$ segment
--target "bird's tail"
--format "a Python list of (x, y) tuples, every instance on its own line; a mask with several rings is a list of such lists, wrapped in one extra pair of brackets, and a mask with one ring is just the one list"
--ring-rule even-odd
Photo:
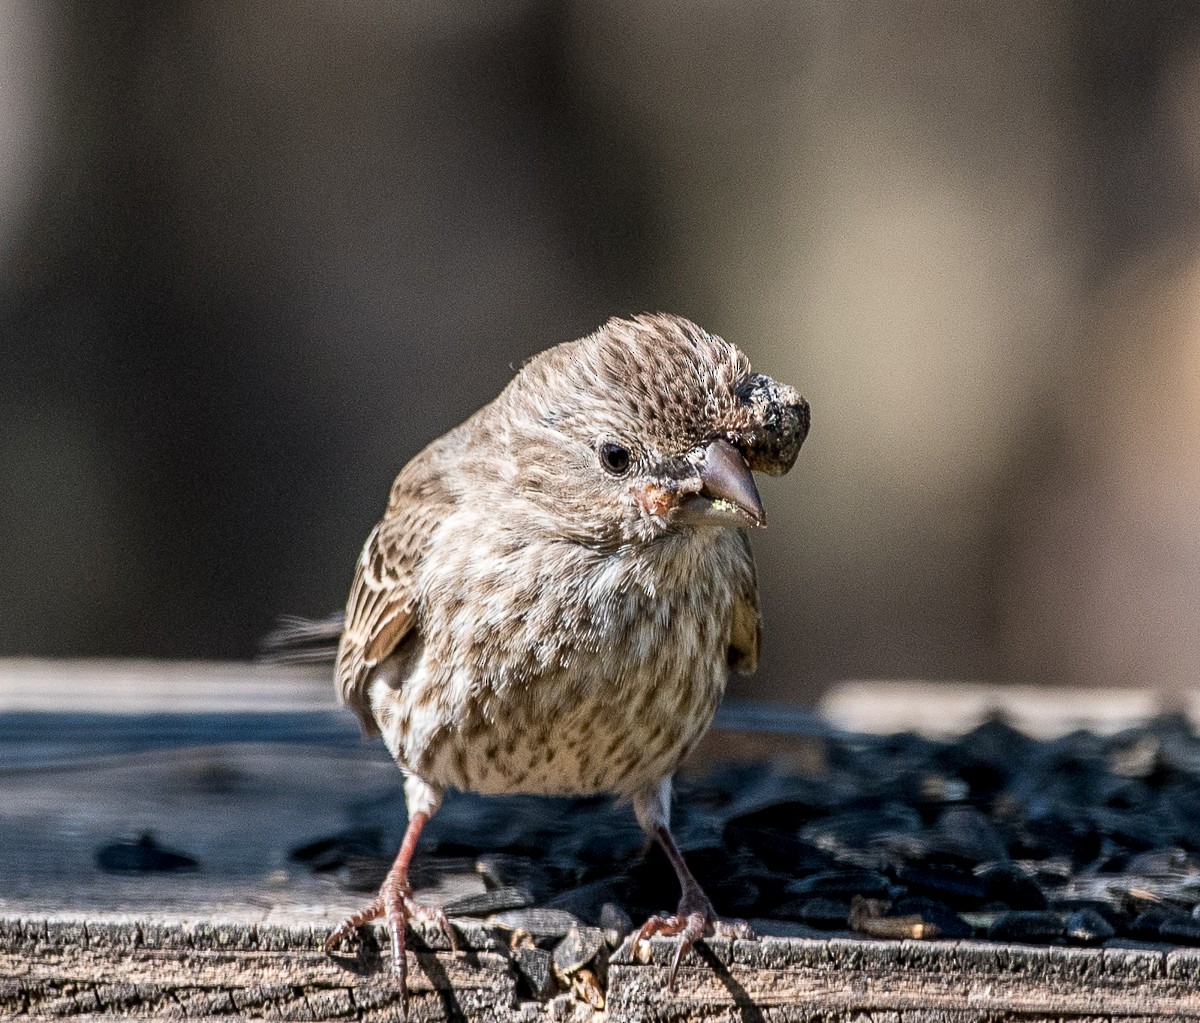
[(309, 619), (293, 616), (286, 616), (280, 619), (276, 627), (262, 639), (259, 648), (258, 660), (263, 663), (279, 665), (303, 665), (332, 664), (335, 660), (339, 642), (344, 626), (344, 614), (339, 611), (321, 619)]

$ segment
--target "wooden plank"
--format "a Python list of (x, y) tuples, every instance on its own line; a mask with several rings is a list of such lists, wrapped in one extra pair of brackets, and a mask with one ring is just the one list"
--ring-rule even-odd
[[(365, 900), (286, 858), (288, 849), (361, 822), (362, 806), (395, 807), (402, 779), (380, 743), (363, 743), (352, 717), (334, 706), (331, 686), (321, 674), (233, 665), (0, 661), (0, 1018), (396, 1019), (400, 999), (379, 950), (387, 941), (375, 930), (358, 956), (327, 958), (320, 945), (330, 926)], [(607, 1008), (599, 1014), (578, 990), (535, 999), (508, 945), (509, 933), (463, 920), (465, 956), (455, 957), (432, 938), (410, 958), (414, 1020), (854, 1020), (887, 1023), (973, 1023), (986, 1020), (1200, 1020), (1200, 951), (1145, 948), (1072, 949), (965, 942), (900, 942), (806, 937), (706, 943), (685, 959), (674, 992), (664, 989), (675, 942), (656, 938), (643, 959), (627, 947), (598, 969)], [(701, 757), (708, 764), (786, 747), (791, 766), (818, 768), (830, 727), (805, 714), (736, 704), (726, 708)], [(201, 864), (196, 872), (122, 875), (102, 871), (95, 856), (106, 843), (147, 832)], [(778, 924), (777, 933), (806, 933), (794, 925)]]
[(162, 661), (119, 659), (62, 660), (29, 658), (0, 659), (0, 713), (27, 711), (81, 714), (239, 713), (275, 713), (332, 710), (336, 705), (329, 669), (316, 668), (292, 668), (235, 662)]
[(635, 958), (627, 946), (609, 963), (609, 1018), (647, 1018), (684, 1023), (752, 1010), (769, 1018), (772, 1010), (805, 1010), (838, 1018), (891, 1011), (906, 1021), (914, 1016), (978, 1020), (1002, 1018), (1103, 1019), (1200, 1019), (1200, 950), (1155, 951), (1127, 949), (1088, 949), (1001, 945), (979, 942), (864, 941), (855, 939), (765, 938), (755, 941), (710, 941), (683, 960), (674, 992), (665, 991), (669, 967), (676, 950), (674, 940), (652, 939), (644, 957)]
[[(84, 1015), (138, 1019), (271, 1016), (288, 1019), (395, 1019), (401, 1006), (399, 991), (379, 953), (378, 941), (367, 942), (367, 952), (352, 959), (326, 956), (321, 948), (325, 928), (266, 926), (240, 924), (137, 922), (114, 923), (6, 918), (0, 926), (0, 1018), (80, 1016)], [(515, 973), (501, 935), (477, 930), (465, 934), (469, 947), (460, 953), (427, 949), (410, 953), (410, 1019), (417, 1021), (518, 1018)]]
[[(895, 1019), (899, 1023), (916, 1021), (1073, 1020), (1200, 1020), (1200, 952), (994, 946), (977, 942), (931, 943), (785, 938), (706, 942), (684, 960), (674, 992), (666, 991), (667, 970), (676, 948), (672, 939), (653, 939), (642, 963), (625, 947), (608, 966), (607, 1012), (598, 1014), (579, 998), (561, 994), (551, 1005), (521, 998), (515, 967), (502, 932), (467, 926), (461, 954), (430, 947), (410, 953), (411, 1020), (555, 1019), (696, 1021), (722, 1019)], [(299, 1019), (395, 1019), (401, 1000), (379, 951), (379, 934), (353, 959), (326, 957), (320, 949), (323, 930), (309, 926), (126, 923), (2, 918), (0, 930), (0, 1018), (84, 1016), (137, 1019), (270, 1016)]]

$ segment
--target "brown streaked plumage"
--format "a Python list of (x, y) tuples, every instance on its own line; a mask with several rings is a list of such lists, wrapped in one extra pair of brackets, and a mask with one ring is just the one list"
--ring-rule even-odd
[(405, 775), (410, 824), (403, 847), (376, 902), (333, 932), (330, 946), (364, 921), (384, 915), (393, 941), (393, 966), (404, 980), (404, 922), (424, 910), (412, 901), (406, 871), (421, 828), (450, 787), (487, 793), (614, 794), (631, 799), (639, 822), (664, 848), (680, 876), (683, 896), (677, 916), (651, 920), (640, 933), (682, 933), (681, 951), (704, 933), (725, 929), (683, 862), (669, 832), (670, 776), (707, 729), (724, 691), (728, 670), (753, 671), (759, 656), (760, 624), (754, 568), (745, 527), (762, 524), (764, 515), (750, 470), (781, 474), (791, 468), (808, 428), (808, 406), (795, 390), (753, 373), (740, 350), (680, 317), (658, 314), (611, 320), (591, 336), (551, 348), (529, 361), (496, 399), (418, 454), (396, 478), (384, 516), (364, 545), (351, 588), (336, 664), (338, 693), (371, 733), (380, 732)]

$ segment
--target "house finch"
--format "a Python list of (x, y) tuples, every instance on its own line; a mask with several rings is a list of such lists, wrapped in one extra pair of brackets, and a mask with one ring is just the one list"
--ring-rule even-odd
[(675, 915), (649, 919), (639, 934), (681, 934), (678, 956), (704, 934), (749, 934), (745, 925), (721, 921), (685, 863), (669, 829), (672, 774), (710, 725), (731, 669), (749, 673), (759, 659), (760, 623), (755, 573), (746, 530), (766, 521), (751, 470), (779, 475), (790, 470), (809, 427), (809, 407), (795, 389), (753, 372), (743, 352), (681, 317), (658, 314), (611, 320), (590, 336), (551, 348), (530, 360), (496, 399), (420, 452), (394, 480), (385, 514), (365, 543), (349, 594), (336, 662), (338, 695), (386, 745), (404, 773), (409, 822), (402, 846), (374, 901), (331, 933), (327, 948), (372, 918), (385, 918), (395, 971), (404, 987), (406, 921), (430, 918), (450, 933), (444, 915), (414, 901), (407, 872), (419, 835), (449, 787), (482, 793), (613, 794), (630, 799), (641, 827), (661, 845), (678, 875), (683, 894)]

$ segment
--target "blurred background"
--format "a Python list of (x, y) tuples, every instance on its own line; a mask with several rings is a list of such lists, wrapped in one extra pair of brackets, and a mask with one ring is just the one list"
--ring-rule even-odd
[(762, 668), (736, 694), (804, 703), (839, 678), (908, 677), (1155, 686), (1168, 693), (1193, 683), (1200, 644), (1200, 8), (1193, 3), (1010, 0), (680, 4), (655, 1), (255, 4), (0, 0), (0, 654), (246, 658), (280, 613), (322, 614), (342, 605), (355, 558), (399, 468), (422, 446), (494, 395), (529, 354), (589, 331), (613, 313), (678, 311), (745, 348), (757, 368), (798, 386), (813, 405), (813, 430), (792, 475), (762, 483), (772, 528), (756, 535), (767, 633)]

